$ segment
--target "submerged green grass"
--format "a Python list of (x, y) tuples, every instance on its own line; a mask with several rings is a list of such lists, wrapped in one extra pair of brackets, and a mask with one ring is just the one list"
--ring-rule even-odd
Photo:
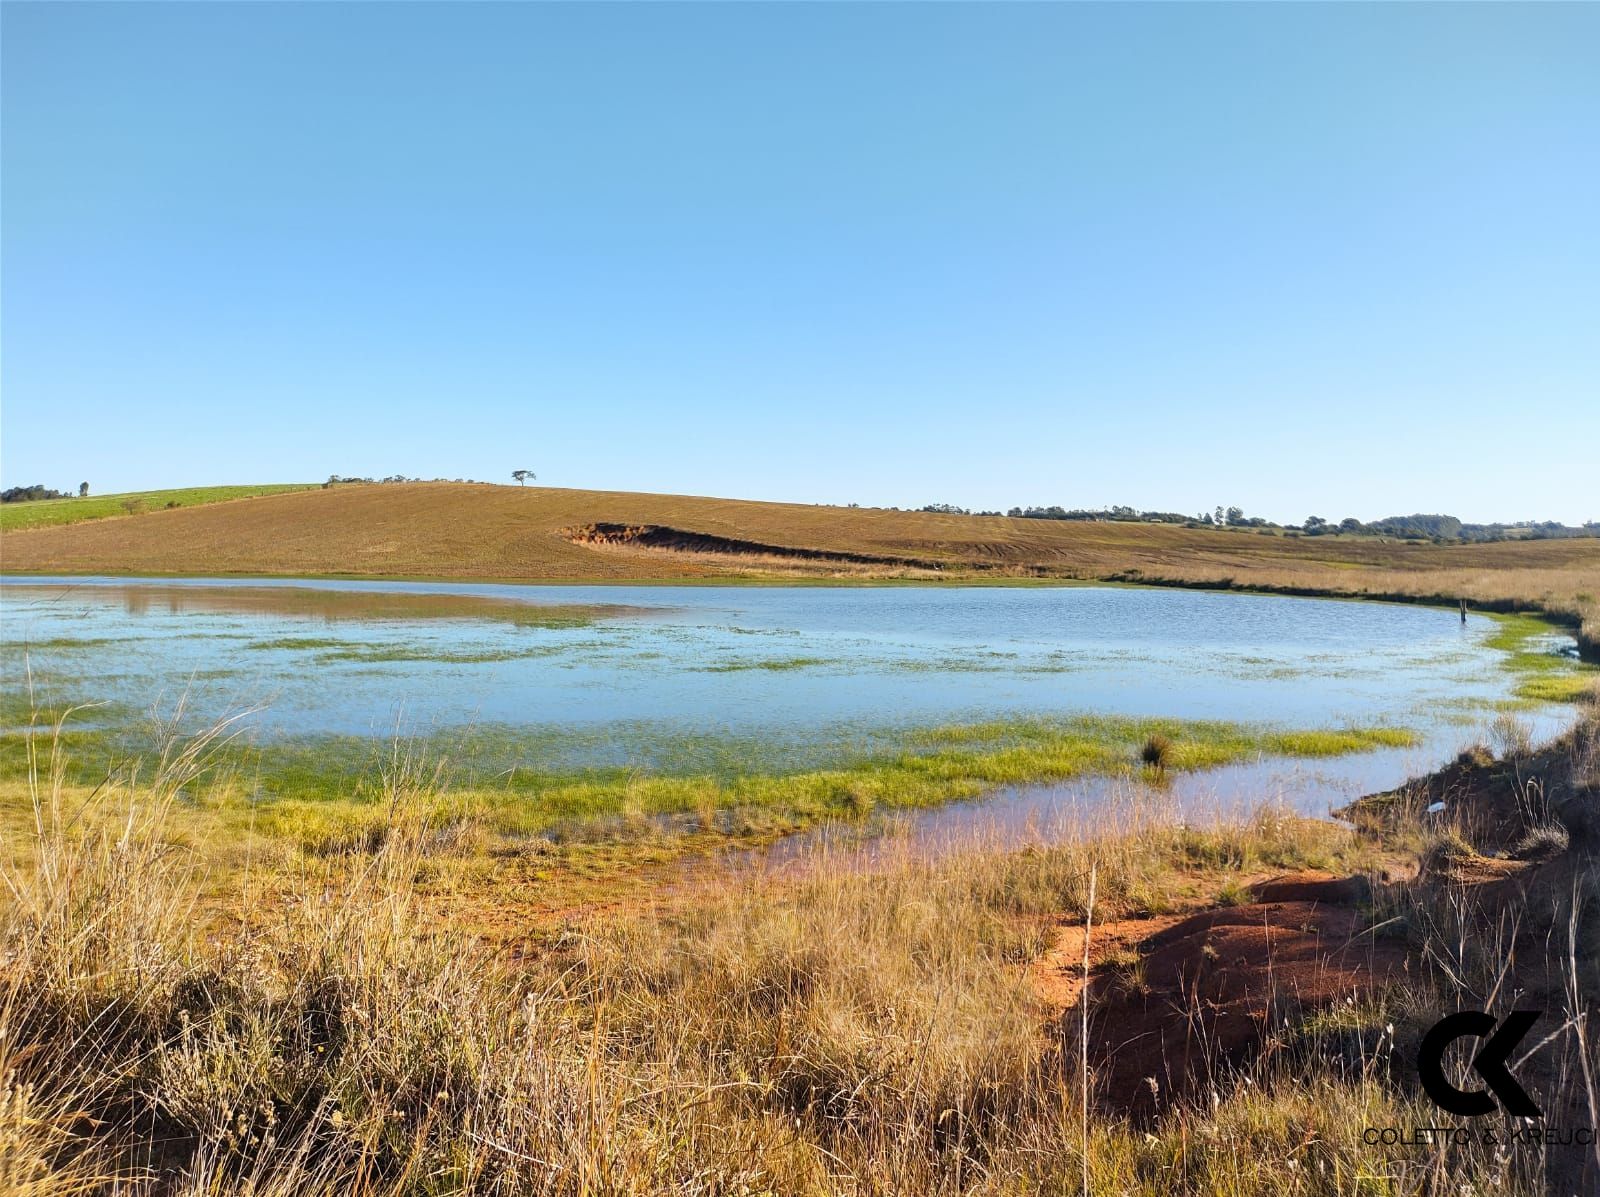
[(1384, 748), (1410, 747), (1418, 743), (1418, 736), (1408, 729), (1385, 726), (1270, 732), (1265, 735), (1263, 749), (1268, 754), (1307, 757), (1329, 757)]
[(832, 659), (812, 656), (797, 656), (786, 658), (728, 662), (703, 667), (698, 671), (710, 673), (725, 673), (749, 671), (788, 672), (840, 663)]
[(1524, 705), (1577, 702), (1596, 695), (1600, 686), (1600, 668), (1553, 649), (1551, 642), (1557, 631), (1546, 619), (1526, 614), (1498, 614), (1490, 616), (1497, 622), (1497, 629), (1484, 643), (1488, 647), (1504, 653), (1503, 666), (1517, 678), (1512, 694)]
[(253, 641), (244, 645), (246, 649), (253, 651), (303, 651), (329, 649), (341, 649), (351, 646), (353, 642), (332, 638), (316, 637), (288, 636), (279, 638)]
[[(382, 797), (397, 760), (437, 762), (446, 813), (505, 841), (653, 835), (692, 830), (759, 839), (794, 831), (827, 819), (923, 807), (979, 796), (1001, 785), (1062, 781), (1085, 776), (1152, 776), (1139, 761), (1140, 746), (1156, 735), (1168, 741), (1167, 771), (1206, 769), (1266, 755), (1324, 756), (1413, 744), (1416, 734), (1393, 726), (1290, 730), (1232, 722), (1083, 716), (1057, 719), (1016, 719), (925, 728), (867, 729), (808, 747), (761, 736), (688, 735), (666, 726), (625, 729), (632, 739), (618, 744), (619, 729), (477, 727), (442, 732), (398, 745), (360, 736), (322, 736), (220, 747), (211, 763), (211, 783), (192, 792), (192, 803), (231, 825), (289, 839), (312, 851), (341, 848), (381, 834), (388, 816)], [(136, 768), (153, 754), (136, 752), (125, 732), (68, 728), (64, 742), (80, 783)], [(0, 776), (20, 780), (25, 754), (20, 734), (0, 736), (5, 762)], [(606, 744), (618, 745), (612, 765), (576, 764), (577, 758)]]
[(462, 649), (433, 648), (425, 646), (408, 646), (349, 643), (319, 654), (315, 659), (321, 663), (350, 662), (369, 664), (400, 662), (454, 664), (486, 664), (551, 656), (567, 650), (565, 646), (535, 646), (518, 648)]

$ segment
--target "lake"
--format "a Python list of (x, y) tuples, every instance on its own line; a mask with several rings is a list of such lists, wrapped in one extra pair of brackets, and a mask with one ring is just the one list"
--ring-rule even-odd
[[(798, 766), (827, 760), (845, 743), (868, 752), (908, 728), (1009, 718), (1087, 713), (1261, 722), (1291, 728), (1394, 723), (1420, 732), (1420, 746), (1304, 765), (1278, 762), (1275, 778), (1301, 778), (1302, 805), (1316, 807), (1436, 764), (1482, 731), (1515, 681), (1486, 640), (1498, 627), (1490, 618), (1430, 607), (1110, 586), (572, 586), (384, 582), (78, 578), (12, 580), (0, 587), (0, 643), (7, 691), (19, 694), (29, 671), (44, 698), (94, 698), (139, 711), (184, 708), (197, 721), (251, 707), (247, 723), (260, 738), (330, 733), (372, 735), (490, 726), (527, 731), (560, 766), (634, 764), (647, 768), (699, 767), (694, 754), (726, 740), (760, 744), (765, 759)], [(1560, 730), (1569, 713), (1549, 707), (1518, 712), (1541, 735)], [(1569, 651), (1570, 639), (1552, 631), (1548, 651)]]

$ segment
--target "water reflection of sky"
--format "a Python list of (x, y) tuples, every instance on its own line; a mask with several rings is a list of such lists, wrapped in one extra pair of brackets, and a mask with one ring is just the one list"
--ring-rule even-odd
[(264, 732), (367, 732), (473, 723), (584, 727), (646, 722), (671, 732), (829, 736), (842, 726), (895, 726), (1033, 714), (1102, 713), (1269, 721), (1288, 726), (1389, 722), (1445, 733), (1509, 692), (1510, 680), (1484, 641), (1494, 622), (1435, 608), (1188, 591), (1097, 587), (660, 587), (170, 580), (148, 583), (77, 579), (9, 584), (0, 592), (0, 631), (7, 685), (20, 680), (24, 657), (40, 685), (146, 707), (185, 695), (197, 718), (265, 703), (256, 723)]

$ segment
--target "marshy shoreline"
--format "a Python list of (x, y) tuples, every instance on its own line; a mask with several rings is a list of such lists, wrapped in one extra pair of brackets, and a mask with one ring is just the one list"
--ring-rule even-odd
[[(258, 703), (235, 697), (265, 663), (277, 662), (287, 685), (316, 674), (315, 687), (283, 693), (291, 721), (247, 735), (243, 721), (213, 761), (212, 783), (190, 813), (228, 840), (246, 823), (320, 853), (383, 834), (379, 776), (396, 734), (409, 752), (436, 762), (459, 821), (508, 846), (533, 835), (568, 845), (613, 839), (670, 853), (676, 840), (698, 849), (719, 837), (748, 848), (824, 823), (979, 799), (995, 790), (1139, 775), (1138, 746), (1154, 736), (1171, 742), (1160, 771), (1182, 776), (1261, 757), (1303, 761), (1416, 748), (1405, 767), (1443, 759), (1467, 724), (1505, 710), (1538, 717), (1541, 734), (1593, 681), (1586, 668), (1550, 651), (1542, 621), (1505, 616), (1457, 642), (1453, 623), (1410, 618), (1394, 629), (1379, 613), (1289, 603), (1134, 601), (1157, 590), (1074, 585), (1058, 599), (1036, 595), (1020, 605), (998, 592), (918, 588), (861, 602), (804, 588), (778, 592), (693, 593), (674, 624), (666, 592), (444, 585), (405, 590), (386, 584), (266, 587), (198, 579), (181, 584), (8, 585), (9, 594), (42, 594), (39, 632), (10, 645), (11, 668), (27, 670), (30, 694), (12, 693), (3, 708), (8, 727), (50, 728), (68, 708), (83, 707), (58, 732), (72, 783), (86, 784), (151, 754), (150, 736), (202, 728), (209, 717), (256, 719)], [(379, 722), (406, 686), (484, 699), (498, 685), (523, 723), (499, 720), (483, 705), (465, 724), (420, 709)], [(172, 712), (138, 713), (148, 691), (94, 688), (97, 675), (136, 677), (174, 661)], [(924, 677), (946, 674), (972, 707), (923, 705), (884, 722), (877, 699), (917, 700)], [(1082, 637), (1144, 636), (1150, 619), (1165, 627), (1144, 656), (1120, 640), (1098, 666)], [(641, 720), (629, 713), (677, 704), (701, 711), (701, 725)], [(894, 634), (905, 621), (942, 620), (944, 638), (926, 644)], [(1401, 680), (1437, 653), (1439, 677), (1420, 673), (1414, 713)], [(1000, 622), (1018, 639), (955, 645)], [(587, 724), (550, 722), (576, 701), (594, 709)], [(851, 720), (832, 700), (861, 692), (873, 699)], [(4, 777), (21, 782), (20, 740), (11, 734)], [(595, 708), (597, 680), (633, 705)], [(792, 693), (809, 694), (803, 705), (765, 709), (756, 700), (788, 702)], [(1206, 636), (1205, 655), (1166, 645)], [(1359, 784), (1389, 784), (1382, 775), (1358, 769)], [(845, 628), (843, 641), (797, 629)], [(1307, 702), (1309, 677), (1332, 696)], [(984, 713), (983, 693), (1013, 703)], [(1361, 666), (1341, 666), (1340, 652), (1359, 652)], [(1426, 751), (1415, 722), (1426, 707)], [(1161, 680), (1175, 651), (1179, 674)], [(376, 726), (359, 727), (365, 701)], [(1248, 632), (1218, 632), (1238, 619)]]

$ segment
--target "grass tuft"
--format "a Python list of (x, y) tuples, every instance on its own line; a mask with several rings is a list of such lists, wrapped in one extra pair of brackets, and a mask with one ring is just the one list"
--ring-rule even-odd
[(1160, 733), (1152, 733), (1144, 741), (1140, 749), (1140, 759), (1146, 766), (1164, 772), (1174, 759), (1174, 746), (1168, 737)]

